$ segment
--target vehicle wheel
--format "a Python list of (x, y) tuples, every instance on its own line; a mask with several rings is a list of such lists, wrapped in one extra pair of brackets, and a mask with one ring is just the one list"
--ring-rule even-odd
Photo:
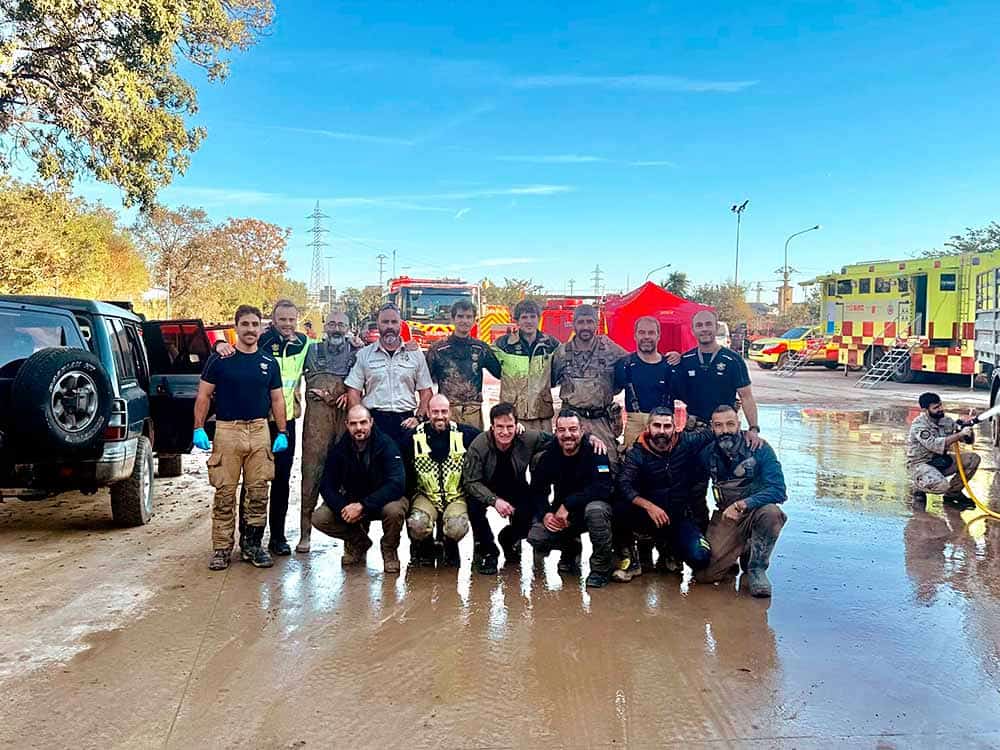
[(88, 351), (66, 348), (46, 348), (37, 352), (25, 361), (12, 384), (12, 402), (14, 422), (28, 439), (57, 450), (79, 449), (90, 447), (100, 440), (110, 417), (113, 395), (109, 378), (99, 359)]
[(157, 476), (164, 478), (180, 476), (183, 472), (183, 468), (182, 455), (157, 455)]
[[(991, 437), (993, 446), (1000, 446), (1000, 416), (995, 416), (990, 418)], [(990, 405), (990, 409), (997, 404), (998, 392), (1000, 392), (1000, 387), (995, 380), (991, 386)]]
[(138, 437), (137, 442), (136, 455), (133, 471), (129, 478), (110, 486), (112, 515), (116, 523), (123, 526), (140, 526), (148, 523), (153, 514), (153, 455), (149, 440), (145, 437)]
[(838, 362), (825, 361), (823, 364), (827, 369), (832, 370), (837, 370), (840, 366)]
[(783, 369), (786, 365), (790, 356), (788, 352), (784, 352), (779, 355), (776, 365), (778, 369)]
[(769, 370), (774, 368), (774, 363), (767, 363), (758, 361), (757, 364), (759, 368), (765, 370)]
[(865, 351), (863, 357), (863, 367), (864, 371), (871, 370), (875, 363), (876, 363), (883, 357), (884, 353), (882, 347), (876, 346), (869, 346)]

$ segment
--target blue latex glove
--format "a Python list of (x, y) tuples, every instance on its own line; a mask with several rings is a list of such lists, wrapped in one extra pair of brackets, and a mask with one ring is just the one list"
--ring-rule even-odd
[(286, 435), (280, 432), (275, 439), (272, 448), (272, 453), (282, 452), (288, 449), (288, 439)]
[(203, 428), (194, 429), (193, 442), (196, 447), (202, 450), (211, 450), (211, 444), (208, 436), (206, 432)]

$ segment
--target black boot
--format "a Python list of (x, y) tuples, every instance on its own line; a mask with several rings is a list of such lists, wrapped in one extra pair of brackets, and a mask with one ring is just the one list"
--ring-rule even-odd
[(637, 543), (638, 561), (640, 565), (644, 570), (651, 571), (654, 569), (653, 558), (652, 553), (654, 544), (650, 541), (642, 540)]
[[(256, 567), (264, 568), (273, 566), (273, 561), (269, 554), (262, 546), (264, 531), (264, 526), (247, 526), (245, 535), (241, 539), (241, 559)], [(243, 544), (243, 539), (247, 539), (245, 547)]]
[(521, 556), (521, 540), (517, 540), (513, 539), (513, 530), (511, 526), (506, 526), (498, 533), (498, 540), (505, 558), (506, 564), (511, 565), (515, 565), (520, 562)]
[(582, 544), (578, 536), (568, 542), (562, 549), (561, 555), (557, 567), (558, 572), (562, 574), (573, 575), (580, 575), (581, 571), (580, 565), (582, 550)]
[(461, 565), (461, 558), (458, 543), (449, 538), (444, 538), (443, 543), (441, 562), (441, 567), (450, 567), (459, 568)]
[(434, 539), (429, 537), (423, 540), (411, 542), (411, 561), (420, 567), (434, 567), (435, 561)]
[(959, 510), (969, 510), (976, 507), (974, 502), (959, 491), (958, 493), (948, 493), (943, 496), (943, 502)]
[(750, 551), (747, 574), (747, 582), (749, 593), (754, 597), (764, 598), (770, 597), (772, 593), (771, 584), (766, 574), (769, 564), (770, 558), (777, 540), (777, 534), (754, 530), (750, 544)]

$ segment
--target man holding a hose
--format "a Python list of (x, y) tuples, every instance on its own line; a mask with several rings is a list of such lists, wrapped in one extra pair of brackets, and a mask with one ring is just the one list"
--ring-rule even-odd
[[(963, 480), (955, 460), (955, 446), (959, 441), (971, 444), (974, 439), (972, 426), (959, 427), (954, 420), (946, 416), (940, 397), (936, 393), (926, 392), (919, 397), (919, 405), (922, 411), (914, 420), (909, 431), (906, 466), (914, 487), (913, 498), (916, 502), (926, 501), (926, 493), (943, 495), (944, 502), (960, 510), (971, 509), (975, 504), (962, 492)], [(964, 450), (961, 457), (966, 479), (971, 479), (980, 465), (980, 457), (971, 450)]]

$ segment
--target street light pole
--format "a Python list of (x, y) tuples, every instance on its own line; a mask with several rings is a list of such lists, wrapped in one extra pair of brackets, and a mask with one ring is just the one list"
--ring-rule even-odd
[(787, 312), (788, 306), (790, 299), (790, 275), (792, 271), (788, 264), (788, 247), (791, 239), (802, 234), (821, 229), (821, 225), (819, 224), (792, 234), (787, 238), (784, 247), (784, 263), (783, 267), (780, 271), (783, 277), (783, 282), (780, 300), (779, 301), (779, 311), (783, 313)]
[(741, 216), (748, 206), (749, 200), (747, 199), (741, 204), (735, 204), (731, 207), (731, 211), (737, 215), (736, 248), (735, 259), (734, 282), (734, 287), (739, 288), (739, 256), (740, 238)]
[(650, 276), (654, 273), (658, 271), (663, 270), (672, 266), (672, 263), (669, 263), (662, 265), (651, 270), (646, 274), (644, 281), (649, 281)]

